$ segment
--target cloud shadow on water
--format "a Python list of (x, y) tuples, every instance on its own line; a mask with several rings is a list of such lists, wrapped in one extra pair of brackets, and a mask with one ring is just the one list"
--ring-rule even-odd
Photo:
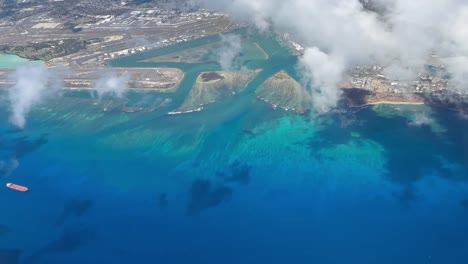
[(188, 204), (186, 210), (186, 215), (197, 215), (203, 210), (217, 206), (231, 197), (233, 192), (232, 189), (224, 185), (217, 186), (213, 184), (208, 180), (203, 180), (199, 179), (194, 181), (191, 186), (189, 194), (189, 199)]
[[(374, 141), (383, 147), (385, 157), (387, 161), (386, 166), (388, 179), (402, 186), (402, 192), (392, 195), (400, 200), (405, 206), (418, 197), (412, 190), (412, 185), (427, 176), (436, 174), (445, 179), (452, 180), (463, 180), (468, 181), (468, 177), (464, 176), (467, 169), (468, 153), (468, 122), (458, 120), (455, 113), (451, 113), (444, 109), (433, 109), (433, 117), (447, 130), (446, 134), (434, 133), (428, 125), (416, 126), (409, 126), (406, 118), (397, 116), (393, 117), (386, 117), (380, 116), (371, 108), (362, 108), (358, 113), (354, 113), (352, 108), (349, 113), (341, 114), (330, 114), (329, 118), (334, 120), (310, 140), (309, 147), (313, 156), (319, 148), (331, 148), (340, 144), (346, 144), (350, 142), (357, 144), (363, 140), (370, 140)], [(340, 127), (342, 115), (357, 119), (346, 126), (346, 130)], [(441, 157), (457, 164), (463, 164), (463, 168), (456, 170), (447, 167)]]
[[(438, 108), (434, 107), (433, 109), (434, 117), (441, 126), (449, 129), (445, 132), (446, 138), (451, 139), (451, 143), (452, 150), (448, 156), (450, 158), (464, 165), (466, 170), (468, 167), (468, 120), (464, 118), (460, 111), (453, 111), (447, 110), (443, 108)], [(462, 180), (468, 181), (468, 173), (464, 173), (462, 178), (457, 179)], [(465, 111), (468, 111), (466, 108)]]
[(48, 141), (45, 135), (43, 135), (37, 139), (33, 140), (29, 140), (28, 137), (21, 137), (17, 139), (16, 140), (12, 147), (13, 155), (18, 158), (20, 158), (24, 156), (37, 150), (48, 142)]
[(63, 253), (75, 251), (90, 241), (94, 239), (95, 235), (95, 230), (88, 227), (79, 227), (72, 229), (66, 229), (58, 239), (52, 241), (43, 247), (39, 249), (31, 255), (25, 259), (24, 264), (31, 264), (36, 263), (44, 256), (48, 254), (57, 253)]
[(23, 132), (23, 130), (19, 128), (15, 127), (14, 127), (7, 129), (5, 133), (8, 134), (18, 134), (22, 132)]
[(34, 140), (30, 140), (27, 136), (22, 136), (13, 138), (9, 138), (5, 136), (0, 136), (0, 175), (5, 175), (7, 176), (11, 174), (18, 168), (20, 164), (19, 159), (32, 152), (36, 151), (48, 142), (46, 136), (48, 135), (44, 134)]
[(413, 201), (417, 200), (417, 196), (414, 189), (413, 185), (406, 185), (408, 186), (404, 186), (402, 190), (398, 192), (394, 192), (393, 195), (393, 197), (400, 201), (403, 207), (409, 207)]
[(250, 182), (251, 178), (250, 172), (252, 167), (249, 165), (242, 163), (238, 161), (234, 161), (229, 167), (227, 171), (225, 172), (219, 172), (218, 175), (222, 177), (223, 177), (226, 183), (236, 183), (244, 185), (246, 185)]
[(93, 201), (86, 199), (81, 199), (75, 198), (70, 200), (65, 203), (61, 214), (60, 215), (57, 220), (56, 225), (62, 225), (72, 217), (80, 217), (88, 213), (93, 206)]

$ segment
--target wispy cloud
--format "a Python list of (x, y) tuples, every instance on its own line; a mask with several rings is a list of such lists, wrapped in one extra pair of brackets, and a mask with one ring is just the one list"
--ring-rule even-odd
[(118, 98), (122, 98), (127, 90), (128, 86), (129, 76), (124, 74), (120, 75), (112, 71), (105, 71), (101, 76), (96, 82), (94, 86), (99, 98), (101, 98), (104, 96), (109, 96)]
[(241, 36), (233, 34), (229, 34), (223, 35), (221, 37), (222, 46), (216, 53), (218, 60), (218, 62), (223, 70), (231, 70), (240, 67), (239, 62), (238, 64), (237, 59), (240, 54), (242, 50), (241, 41)]
[(39, 104), (47, 98), (57, 94), (62, 85), (62, 75), (60, 71), (56, 70), (51, 70), (42, 65), (25, 65), (17, 68), (15, 72), (10, 77), (15, 83), (15, 85), (9, 89), (9, 98), (11, 111), (10, 122), (14, 125), (20, 128), (24, 128), (26, 124), (26, 117), (33, 107)]
[[(337, 86), (347, 69), (356, 65), (377, 64), (384, 66), (386, 73), (392, 78), (405, 79), (415, 77), (415, 74), (422, 71), (426, 60), (435, 52), (441, 57), (456, 57), (456, 59), (443, 61), (452, 77), (453, 83), (468, 88), (468, 5), (467, 0), (361, 0), (219, 0), (193, 0), (204, 7), (221, 9), (232, 14), (239, 19), (248, 20), (263, 30), (273, 27), (278, 30), (288, 32), (303, 44), (306, 51), (299, 63), (304, 75), (313, 79), (310, 83), (312, 92), (317, 90), (317, 84), (321, 86), (319, 94), (315, 91), (314, 95), (320, 103), (319, 108), (336, 105)], [(382, 11), (378, 14), (363, 8), (362, 1), (374, 3)], [(331, 73), (321, 68), (332, 69)]]

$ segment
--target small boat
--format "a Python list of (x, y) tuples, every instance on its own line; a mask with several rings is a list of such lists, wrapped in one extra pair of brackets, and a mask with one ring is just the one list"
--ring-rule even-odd
[(6, 186), (7, 187), (14, 190), (21, 192), (27, 192), (29, 189), (26, 187), (19, 185), (11, 183), (7, 183)]

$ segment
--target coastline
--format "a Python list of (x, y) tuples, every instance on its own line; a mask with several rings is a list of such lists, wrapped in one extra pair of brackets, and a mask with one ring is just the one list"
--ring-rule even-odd
[[(174, 87), (168, 88), (156, 88), (136, 87), (130, 87), (129, 86), (128, 91), (143, 92), (152, 92), (167, 93), (171, 93), (176, 92), (178, 88), (172, 88)], [(96, 89), (90, 86), (83, 87), (77, 86), (73, 86), (69, 85), (71, 86), (65, 86), (61, 88), (61, 90), (68, 91), (92, 91)], [(10, 89), (13, 85), (14, 87), (14, 83), (10, 84), (12, 85), (0, 85), (0, 90), (5, 90)]]
[[(176, 92), (179, 88), (186, 76), (186, 73), (179, 69), (175, 68), (131, 68), (113, 67), (109, 69), (102, 68), (92, 72), (88, 70), (74, 73), (62, 79), (63, 90), (93, 90), (95, 82), (100, 79), (106, 71), (114, 72), (120, 75), (128, 75), (130, 78), (127, 84), (129, 90), (140, 91), (147, 91), (169, 93)], [(10, 78), (10, 75), (16, 70), (12, 69), (0, 69), (0, 89), (8, 89), (15, 85), (15, 81)]]
[[(15, 56), (21, 60), (24, 60), (19, 62), (20, 64), (31, 63), (38, 64), (42, 64), (47, 65), (47, 61), (38, 59), (30, 58), (22, 54), (14, 53), (0, 52), (0, 57), (3, 56), (10, 56), (14, 57)], [(6, 68), (9, 69), (11, 68)], [(1, 67), (0, 69), (2, 69)]]

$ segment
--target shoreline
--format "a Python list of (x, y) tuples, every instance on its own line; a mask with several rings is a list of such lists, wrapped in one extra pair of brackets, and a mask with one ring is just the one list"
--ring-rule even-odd
[[(145, 92), (143, 91), (154, 92), (171, 93), (176, 92), (178, 88), (176, 89), (172, 88), (156, 88), (136, 87), (130, 87), (126, 90), (128, 91)], [(62, 90), (68, 91), (66, 90), (79, 91), (81, 90), (86, 91), (91, 91), (96, 90), (96, 88), (90, 87), (69, 86), (65, 86), (59, 89)], [(12, 84), (10, 85), (0, 85), (0, 90), (7, 90), (11, 88), (16, 84)]]
[(294, 108), (289, 108), (285, 107), (275, 104), (272, 102), (264, 98), (257, 95), (256, 97), (259, 101), (267, 103), (269, 105), (275, 110), (279, 108), (287, 112), (292, 111), (297, 114), (300, 115), (302, 115), (308, 111), (310, 110), (300, 111), (299, 111)]
[[(126, 90), (128, 91), (143, 92), (147, 91), (148, 92), (152, 92), (171, 93), (177, 91), (177, 89), (169, 88), (155, 88), (135, 87), (131, 87)], [(67, 86), (66, 86), (63, 87), (59, 89), (65, 91), (91, 91), (96, 90), (96, 88), (90, 87)], [(0, 85), (0, 90), (7, 90), (11, 88), (15, 85), (13, 83), (12, 85), (4, 86)]]
[[(150, 68), (114, 67), (98, 69), (102, 71), (102, 73), (91, 72), (88, 70), (80, 72), (74, 72), (71, 76), (65, 77), (61, 80), (62, 84), (61, 90), (94, 90), (96, 81), (100, 79), (107, 72), (113, 72), (119, 75), (124, 75), (131, 76), (127, 84), (128, 90), (160, 92), (165, 93), (172, 93), (177, 92), (186, 76), (185, 72), (177, 68)], [(0, 89), (8, 89), (14, 86), (16, 82), (8, 77), (16, 71), (13, 69), (0, 69)], [(161, 80), (144, 80), (146, 72), (154, 70), (162, 77)], [(167, 77), (164, 71), (172, 72), (174, 75)]]

